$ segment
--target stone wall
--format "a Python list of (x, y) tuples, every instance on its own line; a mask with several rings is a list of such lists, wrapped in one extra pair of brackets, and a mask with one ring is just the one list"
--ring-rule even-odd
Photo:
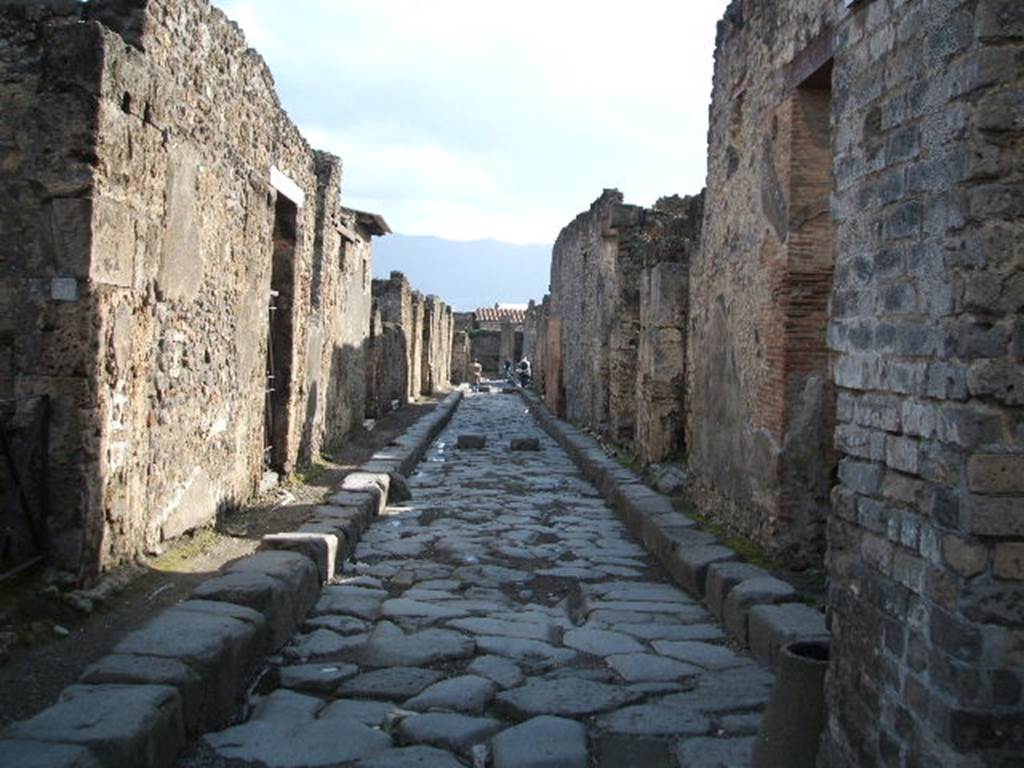
[(531, 300), (527, 309), (523, 335), (523, 353), (531, 362), (533, 378), (533, 385), (537, 392), (543, 393), (545, 389), (545, 373), (547, 358), (546, 353), (550, 297), (546, 295), (539, 305)]
[[(2, 4), (4, 116), (5, 151), (3, 244), (5, 316), (0, 345), (11, 362), (6, 395), (51, 395), (55, 410), (51, 445), (54, 560), (87, 578), (210, 519), (217, 511), (250, 495), (268, 465), (283, 473), (345, 434), (362, 410), (358, 368), (369, 320), (367, 274), (370, 232), (353, 230), (341, 209), (338, 159), (313, 152), (279, 105), (270, 73), (234, 24), (202, 0), (135, 2), (98, 1), (69, 5), (66, 17), (50, 18), (36, 5)], [(351, 271), (338, 258), (344, 238), (353, 240)], [(268, 337), (276, 378), (268, 388)]]
[(452, 384), (459, 384), (469, 381), (469, 366), (472, 361), (472, 348), (470, 338), (474, 320), (472, 312), (453, 312), (453, 331), (451, 369)]
[(102, 513), (88, 514), (101, 508), (103, 488), (96, 471), (100, 449), (100, 424), (103, 418), (95, 398), (95, 362), (98, 332), (91, 320), (99, 298), (87, 289), (91, 268), (95, 133), (100, 105), (97, 94), (102, 63), (101, 30), (97, 24), (78, 24), (79, 8), (71, 3), (66, 6), (0, 5), (0, 150), (3, 168), (0, 183), (0, 397), (14, 400), (5, 423), (26, 422), (42, 396), (50, 396), (54, 415), (50, 422), (49, 491), (52, 507), (45, 524), (51, 550), (58, 563), (76, 570), (83, 558), (83, 530), (90, 525), (90, 546), (95, 550), (103, 528)]
[(466, 331), (460, 330), (453, 332), (451, 363), (451, 383), (455, 385), (468, 382), (471, 348), (469, 338)]
[(842, 454), (829, 533), (830, 605), (835, 657), (829, 682), (831, 763), (836, 766), (891, 765), (1005, 766), (1019, 761), (1024, 749), (1022, 626), (1024, 621), (1024, 319), (1024, 5), (1016, 0), (924, 0), (864, 4), (842, 16), (833, 39), (834, 212), (838, 247), (829, 339), (838, 391), (836, 445)]
[(417, 291), (411, 291), (410, 298), (410, 306), (411, 324), (408, 329), (409, 351), (409, 367), (408, 400), (414, 400), (422, 394), (423, 384), (424, 330), (425, 306), (423, 295)]
[(437, 296), (427, 296), (424, 303), (423, 341), (421, 355), (421, 381), (420, 394), (429, 396), (447, 386), (451, 383), (451, 372), (453, 321), (451, 308), (446, 305)]
[(829, 381), (826, 329), (833, 265), (828, 195), (831, 184), (827, 75), (824, 88), (798, 88), (791, 78), (796, 52), (809, 48), (830, 29), (841, 4), (819, 0), (796, 0), (785, 5), (734, 1), (719, 26), (709, 133), (707, 191), (701, 252), (691, 261), (687, 439), (689, 466), (695, 500), (716, 518), (775, 552), (786, 552), (793, 560), (820, 561), (835, 461), (832, 443), (835, 395)]
[(424, 296), (413, 290), (407, 278), (401, 272), (392, 272), (389, 278), (373, 280), (372, 288), (374, 303), (381, 315), (381, 327), (372, 344), (381, 346), (374, 354), (375, 372), (369, 395), (374, 401), (367, 412), (374, 418), (390, 410), (394, 401), (403, 404), (448, 388), (451, 383), (454, 323), (452, 309), (436, 296)]
[[(702, 198), (666, 198), (650, 209), (623, 204), (621, 193), (606, 189), (602, 196), (559, 235), (552, 254), (551, 296), (540, 313), (533, 309), (534, 322), (538, 324), (531, 340), (552, 408), (563, 407), (567, 419), (603, 433), (615, 442), (634, 445), (647, 460), (663, 460), (680, 449), (682, 432), (686, 275), (690, 255), (699, 245)], [(681, 278), (671, 289), (659, 266), (674, 263)], [(551, 318), (558, 322), (560, 339), (552, 343)], [(637, 400), (641, 390), (649, 401)], [(657, 269), (657, 280), (652, 285), (651, 276)], [(657, 297), (650, 293), (652, 287), (661, 292)], [(680, 344), (672, 348), (669, 336)]]
[(688, 264), (679, 262), (664, 262), (646, 271), (641, 278), (636, 392), (636, 448), (643, 463), (654, 463), (680, 459), (684, 448), (686, 335), (688, 294)]

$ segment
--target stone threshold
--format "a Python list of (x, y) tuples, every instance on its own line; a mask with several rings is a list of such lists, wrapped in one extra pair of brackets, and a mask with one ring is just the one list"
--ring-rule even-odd
[(762, 568), (742, 561), (741, 556), (710, 533), (698, 529), (696, 521), (676, 509), (667, 497), (650, 488), (639, 475), (608, 456), (595, 439), (555, 416), (534, 392), (520, 390), (531, 414), (545, 431), (567, 452), (584, 476), (598, 488), (629, 529), (662, 564), (680, 586), (704, 603), (729, 636), (763, 665), (774, 671), (783, 646), (792, 641), (829, 638), (824, 615), (816, 609), (801, 602), (795, 588)]
[(63, 690), (57, 703), (29, 719), (11, 724), (0, 735), (0, 751), (4, 764), (53, 768), (169, 768), (191, 739), (226, 725), (234, 715), (263, 662), (290, 639), (320, 596), (322, 586), (333, 579), (336, 569), (353, 551), (361, 535), (390, 501), (408, 499), (405, 480), (452, 416), (464, 393), (456, 389), (400, 436), (347, 476), (325, 503), (314, 508), (312, 518), (295, 531), (264, 536), (260, 551), (225, 567), (220, 574), (199, 585), (186, 600), (161, 612), (140, 629), (125, 636), (111, 653), (87, 669), (78, 683)]

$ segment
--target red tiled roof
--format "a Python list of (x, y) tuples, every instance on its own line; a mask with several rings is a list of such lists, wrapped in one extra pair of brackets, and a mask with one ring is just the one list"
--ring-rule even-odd
[(514, 324), (521, 324), (525, 322), (526, 314), (525, 310), (521, 309), (505, 308), (495, 308), (479, 308), (474, 313), (477, 321), (489, 321), (500, 322), (507, 319)]

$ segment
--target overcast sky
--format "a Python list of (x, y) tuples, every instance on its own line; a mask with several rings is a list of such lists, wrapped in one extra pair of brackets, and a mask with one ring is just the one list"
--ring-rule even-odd
[(710, 95), (715, 25), (728, 0), (633, 0), (629, 3), (600, 0), (520, 0), (514, 3), (466, 0), (214, 0), (245, 29), (248, 40), (269, 62), (284, 106), (313, 145), (340, 155), (344, 163), (343, 198), (346, 205), (382, 213), (396, 232), (463, 240), (491, 238), (517, 243), (548, 243), (606, 187), (618, 187), (630, 202), (648, 205), (664, 194), (699, 192), (704, 182), (707, 113)]

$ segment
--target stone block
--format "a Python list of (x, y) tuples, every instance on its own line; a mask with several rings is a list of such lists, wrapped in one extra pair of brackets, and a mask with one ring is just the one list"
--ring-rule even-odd
[(760, 577), (743, 581), (730, 590), (724, 604), (723, 613), (723, 621), (726, 631), (744, 646), (748, 644), (748, 613), (755, 605), (774, 604), (794, 601), (797, 593), (790, 584), (773, 577)]
[[(968, 464), (968, 483), (971, 491), (983, 494), (1024, 494), (1024, 456), (977, 454), (970, 457)], [(1020, 501), (1024, 506), (1024, 500)]]
[(387, 502), (390, 480), (390, 476), (386, 473), (374, 473), (352, 472), (343, 479), (340, 490), (368, 493), (374, 496), (377, 501), (377, 514), (382, 513)]
[(201, 717), (203, 710), (202, 704), (203, 684), (197, 673), (185, 663), (179, 660), (144, 656), (110, 654), (87, 668), (80, 678), (80, 683), (92, 685), (111, 684), (134, 685), (161, 685), (175, 687), (181, 698), (186, 730), (193, 735), (199, 733), (207, 727), (216, 725), (203, 723)]
[(341, 571), (345, 560), (350, 556), (356, 545), (360, 536), (357, 523), (350, 517), (339, 518), (323, 516), (318, 516), (311, 519), (298, 528), (296, 532), (301, 534), (324, 535), (334, 536), (338, 543), (335, 561), (335, 569), (336, 573)]
[(680, 548), (714, 544), (718, 541), (713, 535), (696, 529), (694, 521), (681, 514), (674, 512), (646, 516), (642, 517), (641, 536), (646, 548), (663, 562), (670, 562), (676, 550)]
[(103, 768), (120, 768), (124, 766), (137, 766), (141, 768), (163, 768), (175, 764), (178, 753), (185, 743), (181, 700), (176, 689), (169, 686), (147, 685), (76, 685), (64, 690), (59, 702), (28, 720), (13, 724), (6, 731), (7, 737), (80, 746), (89, 749)]
[(89, 749), (81, 746), (47, 743), (37, 741), (0, 739), (0, 754), (8, 765), (20, 768), (100, 768), (100, 764)]
[(996, 544), (994, 559), (993, 574), (997, 579), (1017, 581), (1024, 581), (1024, 543), (1018, 542), (1008, 542)]
[(190, 597), (194, 599), (230, 603), (247, 607), (257, 611), (265, 617), (271, 636), (271, 647), (276, 648), (284, 644), (297, 628), (293, 599), (285, 584), (265, 574), (259, 573), (227, 573), (207, 580), (194, 589)]
[(166, 610), (143, 626), (120, 641), (114, 648), (114, 654), (177, 660), (189, 666), (202, 680), (202, 721), (207, 729), (221, 724), (235, 713), (238, 699), (244, 691), (251, 674), (270, 647), (269, 634), (265, 619), (256, 611), (232, 604), (190, 600)]
[(378, 512), (378, 506), (379, 497), (375, 494), (352, 491), (339, 491), (328, 496), (326, 500), (328, 506), (317, 506), (314, 510), (314, 516), (326, 512), (333, 515), (348, 510), (347, 514), (356, 513), (355, 518), (359, 526), (360, 533), (368, 527), (372, 519)]
[(399, 472), (395, 471), (389, 473), (390, 482), (388, 493), (388, 503), (399, 503), (412, 500), (412, 493), (405, 476)]
[(1005, 537), (1024, 537), (1024, 515), (1021, 510), (1023, 505), (1021, 497), (993, 497), (973, 496), (970, 500), (970, 507), (966, 528), (972, 533), (982, 536)]
[(335, 572), (338, 547), (338, 537), (334, 534), (306, 532), (292, 532), (266, 535), (262, 538), (261, 545), (262, 550), (295, 552), (304, 555), (316, 564), (319, 572), (321, 582), (329, 581), (333, 577)]
[(699, 598), (703, 598), (705, 594), (706, 578), (708, 568), (715, 563), (734, 562), (740, 558), (732, 549), (715, 544), (696, 544), (678, 547), (666, 564), (674, 579), (689, 592)]
[(257, 553), (234, 563), (225, 569), (225, 574), (265, 574), (279, 581), (285, 586), (292, 600), (294, 621), (299, 624), (319, 598), (320, 588), (319, 571), (314, 561), (304, 555), (294, 552), (266, 551)]
[(790, 641), (828, 638), (824, 614), (810, 606), (798, 603), (790, 603), (781, 605), (756, 605), (750, 611), (748, 617), (748, 634), (749, 646), (754, 657), (769, 668), (774, 669), (781, 648)]
[(725, 562), (708, 565), (705, 587), (705, 602), (710, 612), (721, 621), (724, 615), (724, 604), (729, 592), (738, 584), (744, 580), (771, 576), (768, 572), (761, 568), (747, 563), (735, 562)]
[(485, 435), (469, 434), (458, 434), (456, 448), (463, 450), (478, 450), (486, 447), (487, 439)]
[(513, 438), (510, 442), (510, 450), (515, 451), (540, 451), (540, 440), (537, 438)]
[(402, 464), (401, 461), (388, 458), (378, 458), (375, 456), (360, 466), (360, 471), (375, 474), (386, 474), (390, 475), (401, 471)]

